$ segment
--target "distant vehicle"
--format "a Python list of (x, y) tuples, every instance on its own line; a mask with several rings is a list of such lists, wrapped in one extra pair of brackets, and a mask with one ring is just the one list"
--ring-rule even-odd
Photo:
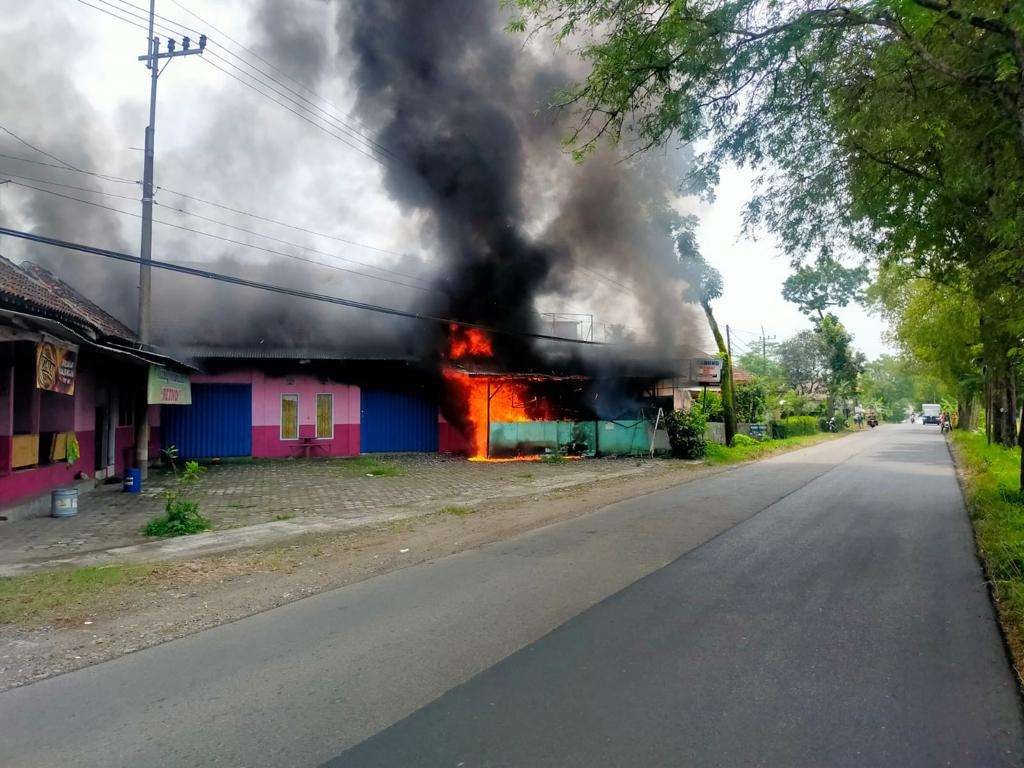
[(941, 407), (940, 404), (926, 403), (922, 405), (922, 424), (939, 424), (939, 419), (941, 411)]

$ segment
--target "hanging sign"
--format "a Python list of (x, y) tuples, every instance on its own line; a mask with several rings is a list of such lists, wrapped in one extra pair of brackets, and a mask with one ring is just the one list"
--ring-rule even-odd
[(149, 369), (147, 393), (147, 403), (151, 405), (192, 405), (190, 380), (187, 375), (176, 372), (167, 368), (151, 365)]
[(74, 396), (78, 347), (44, 335), (43, 339), (36, 344), (36, 388)]
[(705, 359), (696, 359), (692, 361), (693, 367), (693, 376), (697, 383), (705, 385), (712, 384), (717, 384), (721, 382), (722, 360), (718, 358), (709, 358)]

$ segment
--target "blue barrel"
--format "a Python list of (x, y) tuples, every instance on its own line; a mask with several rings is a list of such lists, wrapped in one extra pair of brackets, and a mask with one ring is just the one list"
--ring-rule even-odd
[(141, 470), (137, 468), (131, 468), (126, 470), (123, 485), (123, 492), (136, 494), (141, 493), (142, 485)]
[(53, 490), (51, 496), (51, 516), (57, 518), (71, 517), (77, 514), (78, 510), (78, 495), (79, 493), (77, 488), (59, 488)]

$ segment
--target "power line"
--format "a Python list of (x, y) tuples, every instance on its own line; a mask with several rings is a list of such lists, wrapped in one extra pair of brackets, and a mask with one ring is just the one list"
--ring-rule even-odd
[[(352, 141), (359, 141), (351, 136), (338, 134), (293, 107), (309, 110), (306, 106), (276, 89), (264, 81), (246, 72), (218, 55), (208, 51), (208, 53), (224, 64), (240, 72), (276, 94), (288, 100), (288, 102), (280, 101), (251, 83), (231, 73), (204, 56), (204, 62), (300, 118), (355, 151), (376, 162), (383, 164), (383, 160)], [(119, 20), (148, 31), (142, 24), (90, 3), (83, 0), (76, 0), (81, 4), (99, 11)], [(341, 122), (333, 118), (314, 115), (317, 120), (322, 120), (336, 131), (352, 130), (351, 128), (334, 125), (330, 120)], [(143, 18), (125, 9), (113, 5), (105, 0), (96, 0), (117, 9), (118, 13), (139, 19)], [(156, 22), (155, 25), (167, 33), (177, 35), (181, 31)], [(386, 152), (394, 158), (394, 153), (382, 148), (380, 152)], [(232, 53), (224, 48), (225, 53)]]
[[(157, 189), (182, 198), (218, 208), (240, 215), (353, 246), (388, 255), (405, 256), (403, 252), (387, 249), (334, 235), (258, 214), (214, 201), (202, 198), (162, 186), (156, 186)], [(134, 180), (82, 169), (74, 169), (37, 160), (0, 153), (0, 158), (8, 159), (63, 171), (71, 171), (113, 182), (137, 186), (139, 182)], [(395, 270), (350, 258), (334, 255), (336, 258), (379, 271), (409, 278), (415, 280), (423, 280), (421, 276)], [(122, 197), (111, 193), (103, 193), (93, 189), (73, 187), (70, 188), (116, 197)], [(70, 186), (48, 181), (44, 181), (30, 177), (21, 176), (17, 178), (28, 179), (58, 186)], [(171, 206), (163, 207), (188, 215), (199, 215)], [(10, 177), (16, 175), (9, 172)]]
[[(294, 103), (302, 109), (319, 112), (317, 118), (329, 123), (331, 127), (347, 133), (348, 137), (356, 141), (363, 141), (379, 151), (398, 159), (394, 153), (339, 117), (328, 112), (308, 98), (224, 46), (218, 45), (222, 52), (235, 59), (259, 74), (263, 78), (252, 75), (207, 48), (207, 53), (226, 65), (251, 78), (280, 96)], [(117, 7), (107, 0), (95, 0), (140, 20), (148, 20), (148, 10), (123, 0), (116, 0), (121, 4)], [(199, 31), (163, 16), (156, 15), (181, 29), (161, 24), (157, 25), (165, 31), (175, 34), (181, 34), (182, 29), (200, 35)], [(291, 97), (270, 85), (268, 79), (293, 95)], [(145, 16), (131, 13), (120, 6), (126, 7), (145, 12)], [(239, 47), (249, 50), (240, 44), (235, 42)]]
[(11, 179), (17, 179), (50, 185), (72, 190), (132, 201), (137, 203), (137, 198), (133, 196), (122, 195), (92, 188), (66, 184), (49, 180), (15, 174), (4, 169), (0, 169), (0, 174)]
[[(375, 275), (365, 273), (339, 266), (249, 243), (166, 221), (154, 219), (154, 223), (235, 245), (316, 265), (331, 269), (420, 291), (444, 293), (441, 290), (407, 283)], [(140, 214), (122, 210), (95, 202), (11, 180), (11, 184), (53, 196), (62, 198), (135, 218), (141, 218)], [(258, 236), (263, 236), (258, 233), (252, 233)]]
[(252, 90), (270, 101), (275, 103), (338, 141), (377, 163), (384, 164), (384, 160), (354, 144), (346, 137), (333, 132), (313, 119), (294, 109), (285, 102), (279, 100), (261, 90), (257, 87), (213, 62), (209, 59), (204, 59), (205, 63)]
[[(158, 189), (183, 198), (262, 221), (354, 246), (385, 254), (397, 256), (406, 256), (403, 252), (382, 248), (340, 237), (323, 232), (296, 225), (236, 208), (220, 203), (173, 190), (167, 187), (157, 186)], [(400, 274), (404, 273), (373, 266), (373, 268)], [(404, 275), (416, 279), (414, 275)]]
[[(269, 235), (183, 209), (154, 203), (168, 210), (242, 232), (251, 235), (332, 258), (370, 268), (408, 277), (413, 280), (422, 281), (422, 277), (385, 269), (363, 262)], [(94, 188), (73, 185), (11, 173), (4, 169), (0, 169), (0, 173), (11, 179), (19, 179), (86, 193), (136, 202), (137, 198), (130, 196), (117, 194)], [(16, 185), (46, 193), (48, 190), (40, 190), (29, 185), (18, 184), (12, 181)], [(110, 208), (110, 210), (129, 215), (136, 215), (129, 212), (125, 212)], [(69, 196), (69, 199), (85, 203), (89, 202)], [(365, 275), (377, 279), (381, 279), (374, 275)]]
[[(373, 312), (452, 326), (474, 328), (499, 335), (583, 345), (600, 345), (599, 342), (567, 338), (551, 335), (515, 330), (405, 310), (265, 283), (216, 272), (158, 260), (149, 260), (148, 264), (155, 268), (177, 273), (285, 295)], [(139, 257), (111, 250), (103, 249), (0, 226), (0, 235), (9, 236), (55, 247), (86, 253), (135, 264), (141, 264), (143, 260)]]
[(83, 174), (107, 180), (112, 182), (138, 185), (140, 181), (108, 175), (97, 172), (80, 169), (76, 169), (68, 167), (8, 154), (0, 153), (0, 158), (12, 160), (55, 169)]
[[(321, 250), (238, 226), (215, 218), (209, 217), (180, 208), (175, 208), (155, 203), (166, 209), (221, 226), (236, 230), (247, 234), (321, 255), (355, 264), (373, 269), (380, 269), (391, 274), (401, 275), (413, 280), (423, 282), (422, 277), (377, 267), (373, 265)], [(365, 275), (370, 278), (385, 280), (386, 279), (375, 275)], [(419, 287), (400, 282), (396, 284), (414, 288)], [(423, 290), (440, 290), (438, 289), (424, 286)], [(396, 282), (390, 280), (386, 282)], [(357, 272), (356, 274), (365, 274)]]
[(79, 169), (63, 160), (30, 143), (0, 123), (0, 130), (7, 134), (25, 146), (47, 157), (56, 161), (68, 169), (78, 171)]
[[(343, 112), (337, 106), (308, 86), (293, 77), (260, 55), (208, 21), (192, 11), (176, 0), (170, 0), (173, 4), (196, 19), (201, 23), (252, 56), (283, 77), (314, 96), (332, 109), (337, 114)], [(355, 127), (350, 127), (353, 131), (369, 141), (374, 141)]]

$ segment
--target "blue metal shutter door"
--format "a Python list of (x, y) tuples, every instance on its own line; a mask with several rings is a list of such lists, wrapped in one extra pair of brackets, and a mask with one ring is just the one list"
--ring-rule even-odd
[(362, 389), (360, 396), (360, 445), (362, 453), (387, 452), (433, 452), (438, 450), (438, 409), (435, 403), (419, 394), (384, 390)]
[(181, 458), (211, 458), (252, 456), (252, 395), (251, 384), (192, 384), (192, 406), (164, 406), (161, 411), (162, 444), (166, 447), (172, 445), (176, 447)]

